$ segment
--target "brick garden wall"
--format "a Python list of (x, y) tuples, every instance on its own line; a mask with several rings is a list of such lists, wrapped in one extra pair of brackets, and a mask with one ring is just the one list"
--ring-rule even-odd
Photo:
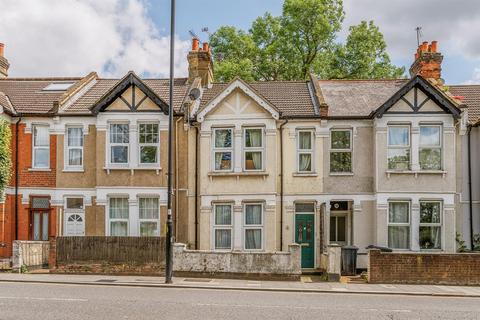
[(83, 273), (92, 274), (127, 274), (158, 275), (164, 273), (165, 259), (165, 237), (124, 237), (102, 236), (86, 236), (84, 237), (59, 237), (50, 239), (50, 249), (49, 266), (52, 273), (72, 273), (79, 274)]
[(370, 283), (390, 283), (413, 284), (436, 284), (459, 285), (480, 285), (480, 253), (461, 253), (455, 254), (433, 253), (381, 253), (380, 250), (369, 250), (369, 256), (368, 279)]

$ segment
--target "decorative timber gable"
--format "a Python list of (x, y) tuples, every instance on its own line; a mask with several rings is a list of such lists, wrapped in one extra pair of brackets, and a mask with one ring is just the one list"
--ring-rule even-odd
[(461, 111), (459, 108), (459, 104), (438, 88), (422, 77), (417, 75), (408, 82), (379, 108), (373, 112), (372, 116), (380, 118), (385, 114), (431, 114), (446, 113), (450, 114), (455, 118), (460, 118)]
[(164, 101), (131, 70), (127, 75), (120, 80), (116, 85), (102, 96), (91, 108), (92, 113), (97, 114), (100, 112), (110, 111), (121, 112), (162, 112), (168, 115), (169, 105)]

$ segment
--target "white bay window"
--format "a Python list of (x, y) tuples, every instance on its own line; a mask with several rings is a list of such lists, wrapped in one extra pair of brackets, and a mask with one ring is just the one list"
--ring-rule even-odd
[(232, 204), (214, 204), (214, 223), (213, 227), (214, 245), (215, 250), (228, 250), (232, 249), (232, 231), (233, 221), (232, 208)]
[(411, 166), (410, 155), (410, 127), (405, 125), (392, 125), (388, 127), (388, 169), (393, 170), (410, 170)]
[(118, 165), (124, 165), (128, 164), (129, 160), (129, 124), (123, 123), (112, 123), (109, 127), (109, 133), (110, 163)]
[(244, 207), (244, 249), (247, 250), (261, 250), (263, 247), (263, 208), (262, 204), (255, 204), (245, 204)]
[(233, 146), (232, 142), (233, 128), (215, 128), (214, 131), (213, 151), (214, 165), (214, 171), (231, 171), (233, 168), (232, 162), (233, 158)]
[(138, 140), (139, 146), (139, 161), (140, 165), (150, 165), (159, 163), (159, 128), (158, 124), (154, 123), (140, 123), (139, 126)]
[(396, 249), (410, 249), (410, 202), (406, 201), (393, 201), (389, 203), (388, 218), (388, 244), (389, 248)]
[(263, 128), (244, 128), (244, 151), (243, 149), (244, 157), (244, 171), (259, 171), (263, 170), (264, 146)]
[(441, 202), (437, 201), (421, 201), (420, 204), (420, 212), (419, 235), (419, 246), (421, 250), (441, 249), (441, 237), (442, 215), (442, 206)]
[(313, 163), (313, 131), (309, 130), (299, 130), (297, 137), (297, 168), (298, 172), (302, 173), (309, 172), (313, 171), (312, 161)]
[(159, 206), (159, 198), (150, 198), (146, 197), (144, 198), (139, 198), (139, 236), (159, 236), (159, 217), (160, 213)]
[(128, 198), (118, 197), (109, 198), (109, 218), (110, 236), (129, 236), (129, 209)]
[(349, 129), (335, 129), (330, 131), (330, 173), (352, 173), (352, 131)]
[(442, 130), (440, 125), (420, 125), (420, 134), (419, 157), (420, 170), (441, 170), (442, 166), (442, 149), (441, 134)]
[(67, 133), (66, 154), (67, 161), (66, 162), (66, 167), (74, 169), (75, 168), (83, 168), (83, 145), (84, 143), (83, 128), (79, 127), (68, 127), (66, 133)]

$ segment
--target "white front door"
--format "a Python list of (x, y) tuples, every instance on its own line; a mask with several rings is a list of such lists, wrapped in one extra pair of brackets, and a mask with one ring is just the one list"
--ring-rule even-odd
[(80, 213), (76, 212), (78, 213), (66, 213), (65, 216), (65, 236), (84, 236), (85, 234), (85, 228), (84, 213)]

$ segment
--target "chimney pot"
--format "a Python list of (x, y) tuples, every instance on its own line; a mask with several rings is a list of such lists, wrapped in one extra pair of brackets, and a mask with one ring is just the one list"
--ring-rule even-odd
[(207, 42), (203, 42), (203, 51), (204, 51), (208, 52), (209, 50), (209, 43)]
[(422, 43), (422, 46), (421, 50), (422, 52), (426, 52), (428, 49), (428, 41), (427, 43), (426, 41)]
[(192, 51), (198, 51), (199, 49), (199, 39), (197, 38), (193, 38), (192, 41)]
[(409, 70), (412, 77), (416, 75), (420, 75), (425, 78), (430, 79), (441, 80), (441, 64), (443, 60), (443, 56), (437, 51), (437, 41), (432, 41), (431, 44), (424, 42), (420, 45), (415, 54), (415, 60)]
[(436, 41), (432, 41), (431, 44), (431, 52), (435, 52), (433, 53), (437, 52), (438, 42)]

